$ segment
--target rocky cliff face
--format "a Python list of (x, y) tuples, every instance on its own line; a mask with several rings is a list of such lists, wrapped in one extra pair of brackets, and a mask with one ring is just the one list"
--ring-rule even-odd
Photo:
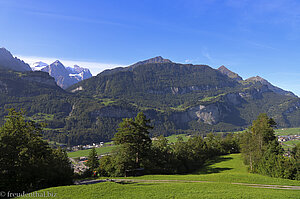
[(62, 63), (58, 60), (55, 61), (55, 62), (47, 66), (40, 71), (43, 71), (48, 73), (53, 77), (54, 77), (57, 84), (59, 86), (64, 89), (78, 82), (74, 79), (72, 79), (69, 77), (69, 73), (68, 71)]
[(18, 57), (13, 57), (13, 56), (9, 51), (4, 48), (0, 48), (0, 70), (1, 68), (3, 69), (17, 71), (31, 71), (31, 70), (30, 66), (23, 61), (17, 58)]
[(69, 72), (69, 76), (72, 78), (74, 78), (79, 81), (81, 81), (85, 79), (87, 79), (91, 77), (92, 77), (92, 75), (89, 70), (90, 69), (79, 67), (81, 66), (75, 65), (74, 65), (73, 69), (72, 67), (68, 67), (66, 68)]

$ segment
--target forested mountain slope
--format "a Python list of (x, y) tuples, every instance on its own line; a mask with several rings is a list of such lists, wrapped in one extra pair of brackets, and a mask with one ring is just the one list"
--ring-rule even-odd
[(241, 80), (237, 74), (232, 76), (224, 67), (221, 72), (206, 65), (197, 65), (173, 63), (169, 60), (161, 58), (156, 58), (149, 61), (143, 61), (125, 68), (120, 68), (104, 71), (96, 76), (80, 82), (72, 86), (66, 91), (58, 87), (52, 77), (43, 72), (20, 72), (4, 70), (0, 76), (0, 113), (2, 117), (7, 113), (6, 109), (13, 107), (18, 109), (22, 108), (27, 112), (28, 118), (41, 122), (45, 121), (48, 125), (44, 134), (45, 138), (72, 145), (110, 140), (124, 117), (135, 117), (138, 112), (143, 111), (152, 122), (155, 127), (152, 131), (153, 134), (161, 134), (168, 135), (176, 133), (203, 133), (213, 131), (230, 131), (244, 129), (262, 112), (266, 112), (275, 119), (279, 127), (285, 127), (300, 126), (300, 110), (300, 100), (296, 96), (277, 93), (259, 81)]

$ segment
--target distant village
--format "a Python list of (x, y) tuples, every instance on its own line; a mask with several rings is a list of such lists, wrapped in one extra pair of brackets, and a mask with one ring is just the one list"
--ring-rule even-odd
[(287, 135), (283, 136), (277, 136), (278, 138), (278, 142), (284, 142), (294, 140), (300, 140), (300, 135)]
[[(67, 147), (67, 151), (72, 152), (80, 150), (85, 150), (89, 149), (94, 148), (104, 147), (104, 142), (99, 142), (101, 143), (95, 143), (84, 145), (78, 145), (70, 147)], [(107, 145), (105, 146), (109, 146), (111, 145)]]
[[(88, 168), (85, 164), (88, 160), (88, 158), (84, 156), (83, 157), (75, 158), (70, 158), (70, 159), (72, 163), (72, 168), (73, 168), (75, 173), (81, 173), (85, 172)], [(67, 151), (70, 152), (74, 152), (80, 150), (88, 150), (88, 149), (104, 147), (110, 146), (114, 145), (111, 143), (107, 143), (101, 142), (99, 143), (95, 143), (84, 145), (78, 145), (70, 147), (67, 147)], [(98, 157), (99, 159), (105, 155), (99, 155)]]
[(285, 143), (288, 141), (292, 141), (299, 140), (300, 142), (300, 135), (278, 135), (280, 136), (276, 136), (278, 137), (278, 141), (282, 146), (286, 146), (288, 149), (289, 150), (285, 150), (284, 156), (290, 157), (291, 155), (291, 151), (290, 151), (294, 146), (295, 145), (288, 143), (290, 144)]

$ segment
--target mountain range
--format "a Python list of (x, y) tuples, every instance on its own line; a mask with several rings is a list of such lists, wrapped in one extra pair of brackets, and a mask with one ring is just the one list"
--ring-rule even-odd
[(68, 68), (58, 61), (48, 65), (41, 63), (34, 66), (49, 73), (38, 71), (23, 71), (12, 69), (0, 61), (0, 66), (3, 65), (0, 77), (0, 115), (4, 116), (7, 112), (7, 108), (14, 107), (18, 109), (23, 108), (27, 113), (29, 119), (48, 122), (48, 127), (44, 133), (44, 137), (51, 140), (71, 145), (89, 143), (99, 141), (107, 141), (111, 139), (123, 118), (136, 116), (139, 111), (143, 111), (152, 122), (155, 127), (151, 133), (167, 135), (181, 133), (204, 133), (214, 131), (232, 131), (247, 128), (260, 112), (265, 112), (276, 121), (279, 127), (291, 127), (300, 126), (300, 99), (291, 92), (282, 90), (260, 77), (255, 77), (244, 80), (237, 74), (222, 66), (218, 70), (205, 65), (180, 64), (161, 57), (156, 57), (151, 59), (138, 62), (127, 67), (121, 67), (104, 71), (95, 76), (76, 83), (64, 90), (56, 85), (53, 77), (48, 74), (61, 75), (60, 71), (67, 75), (82, 71), (80, 67)]
[(55, 62), (49, 65), (43, 62), (36, 62), (31, 65), (32, 70), (37, 71), (43, 71), (48, 73), (53, 77), (55, 78), (56, 82), (61, 88), (65, 89), (74, 84), (85, 79), (92, 77), (92, 75), (89, 70), (90, 69), (79, 67), (81, 66), (75, 65), (73, 66), (75, 67), (66, 67), (58, 60), (55, 61)]
[(0, 48), (0, 69), (3, 69), (23, 72), (28, 71), (43, 71), (48, 73), (53, 77), (54, 77), (56, 82), (60, 87), (65, 89), (70, 86), (78, 82), (88, 78), (92, 77), (92, 75), (89, 70), (90, 69), (79, 67), (81, 66), (75, 65), (72, 67), (66, 67), (58, 60), (57, 60), (53, 63), (49, 65), (43, 62), (36, 62), (31, 65), (28, 64), (21, 60), (16, 57), (13, 57), (13, 56), (8, 50), (4, 48)]

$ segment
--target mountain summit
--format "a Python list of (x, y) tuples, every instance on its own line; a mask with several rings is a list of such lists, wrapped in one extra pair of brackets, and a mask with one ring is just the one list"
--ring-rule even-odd
[(13, 56), (8, 50), (4, 48), (0, 48), (0, 68), (8, 70), (21, 71), (31, 71), (31, 70), (30, 66), (23, 61)]
[(31, 65), (32, 69), (35, 71), (41, 71), (49, 73), (52, 77), (54, 77), (56, 82), (60, 87), (65, 89), (66, 88), (78, 82), (88, 78), (92, 77), (92, 75), (89, 70), (90, 69), (79, 67), (81, 66), (75, 65), (73, 66), (75, 67), (66, 67), (58, 60), (56, 60), (56, 61), (49, 65), (43, 62), (36, 62)]
[(164, 58), (160, 56), (156, 56), (158, 57), (151, 58), (143, 61), (140, 61), (130, 66), (133, 67), (140, 65), (154, 63), (171, 63), (173, 62), (168, 59), (164, 59)]
[(162, 63), (174, 63), (168, 59), (164, 59), (163, 57), (159, 56), (156, 57), (152, 58), (142, 61), (140, 61), (136, 63), (126, 67), (119, 67), (111, 69), (107, 69), (98, 74), (98, 75), (102, 76), (105, 75), (109, 75), (122, 71), (131, 71), (138, 66), (147, 64)]
[(278, 94), (283, 95), (296, 97), (296, 95), (290, 91), (287, 91), (273, 85), (265, 79), (259, 76), (255, 76), (257, 77), (251, 77), (245, 80), (246, 81), (260, 82), (263, 85), (267, 86), (268, 88), (269, 89)]
[(242, 77), (241, 77), (236, 73), (233, 72), (227, 68), (223, 65), (221, 66), (217, 69), (219, 71), (225, 75), (226, 75), (231, 78), (238, 81), (242, 81), (243, 80)]
[(31, 67), (33, 71), (39, 71), (48, 66), (49, 65), (41, 61), (38, 62), (35, 62), (30, 65), (30, 67)]

